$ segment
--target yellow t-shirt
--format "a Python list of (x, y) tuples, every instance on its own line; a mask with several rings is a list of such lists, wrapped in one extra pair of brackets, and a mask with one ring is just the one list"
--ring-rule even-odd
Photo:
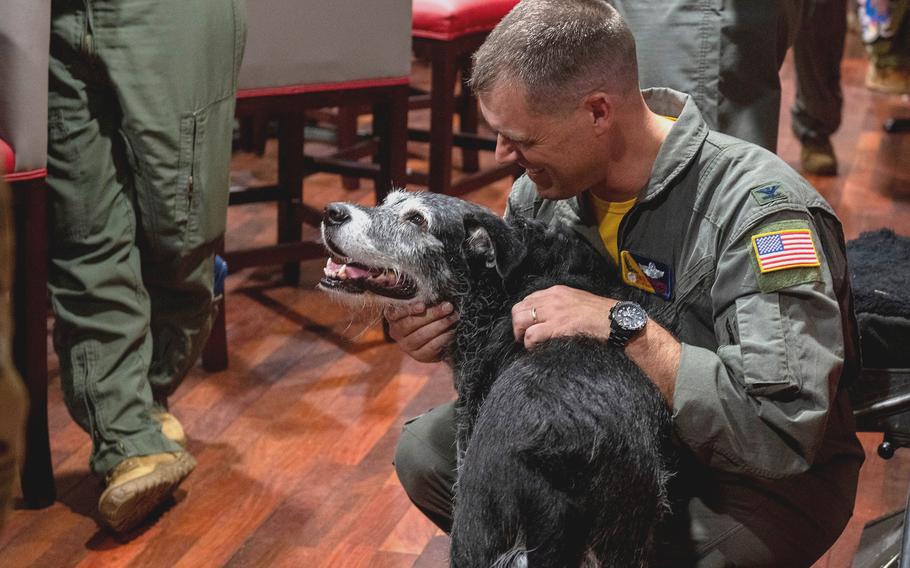
[(618, 238), (618, 232), (621, 220), (626, 213), (632, 208), (636, 201), (636, 198), (626, 201), (620, 202), (613, 202), (605, 201), (596, 197), (592, 194), (588, 194), (594, 209), (595, 216), (598, 222), (599, 233), (607, 250), (615, 262), (619, 265)]
[[(607, 250), (615, 262), (619, 265), (618, 236), (618, 231), (622, 218), (635, 204), (636, 198), (622, 202), (610, 202), (602, 200), (589, 193), (591, 202), (594, 207), (595, 216), (599, 227), (599, 233)], [(675, 123), (678, 118), (670, 116), (663, 117)]]

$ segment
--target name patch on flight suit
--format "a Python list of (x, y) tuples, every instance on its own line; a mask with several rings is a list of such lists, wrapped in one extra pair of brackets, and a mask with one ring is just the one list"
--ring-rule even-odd
[(758, 228), (751, 235), (749, 242), (751, 256), (756, 270), (759, 287), (762, 292), (769, 293), (791, 286), (821, 280), (820, 271), (820, 260), (817, 250), (813, 233), (808, 222), (799, 220), (789, 220), (775, 223)]
[(671, 268), (664, 264), (644, 257), (624, 249), (620, 254), (620, 265), (623, 281), (627, 284), (668, 300), (672, 297), (673, 280)]

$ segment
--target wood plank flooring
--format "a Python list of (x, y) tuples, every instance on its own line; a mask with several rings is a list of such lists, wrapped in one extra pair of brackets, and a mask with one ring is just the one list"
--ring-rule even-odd
[[(339, 567), (426, 568), (447, 566), (447, 539), (412, 507), (399, 485), (390, 462), (403, 420), (453, 398), (450, 375), (444, 366), (412, 362), (384, 340), (375, 317), (353, 317), (315, 290), (323, 262), (304, 262), (300, 286), (281, 286), (278, 269), (252, 269), (229, 276), (227, 315), (231, 363), (228, 371), (210, 375), (197, 367), (172, 399), (172, 410), (183, 422), (199, 465), (176, 496), (174, 505), (125, 538), (115, 538), (97, 527), (93, 514), (102, 484), (88, 473), (89, 439), (68, 417), (61, 395), (56, 360), (51, 359), (50, 424), (59, 500), (47, 510), (13, 510), (0, 537), (0, 566), (12, 568), (127, 567)], [(844, 63), (845, 110), (843, 126), (833, 140), (842, 166), (837, 178), (810, 178), (841, 214), (848, 238), (885, 225), (910, 235), (910, 134), (888, 135), (880, 127), (885, 117), (900, 113), (910, 117), (910, 100), (871, 93), (861, 85), (867, 62), (853, 39)], [(855, 516), (841, 538), (816, 567), (848, 568), (864, 522), (903, 506), (910, 484), (910, 450), (902, 450), (887, 463), (875, 455), (876, 435), (862, 435), (868, 458), (863, 468)], [(230, 210), (227, 247), (271, 242), (275, 235), (273, 207), (247, 206)], [(360, 190), (344, 191), (337, 176), (319, 175), (306, 180), (306, 201), (318, 208), (333, 200), (372, 201), (369, 181)], [(265, 159), (238, 153), (233, 164), (235, 179), (266, 181), (274, 179), (274, 147), (269, 146)], [(789, 105), (793, 95), (793, 71), (789, 61), (782, 72), (784, 84), (780, 154), (797, 168), (799, 147), (789, 132)], [(509, 184), (505, 180), (466, 196), (501, 211)], [(423, 147), (415, 145), (412, 167), (425, 167)]]

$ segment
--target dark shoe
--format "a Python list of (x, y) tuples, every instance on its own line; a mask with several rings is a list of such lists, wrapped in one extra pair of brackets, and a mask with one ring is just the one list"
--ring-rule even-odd
[(121, 533), (133, 528), (144, 520), (167, 499), (196, 466), (196, 461), (188, 452), (162, 453), (145, 456), (131, 457), (122, 461), (107, 476), (107, 487), (99, 499), (98, 510), (102, 522), (116, 532)]
[(809, 142), (802, 145), (800, 157), (801, 167), (804, 173), (825, 176), (833, 176), (837, 175), (838, 163), (832, 145), (827, 138), (819, 142)]

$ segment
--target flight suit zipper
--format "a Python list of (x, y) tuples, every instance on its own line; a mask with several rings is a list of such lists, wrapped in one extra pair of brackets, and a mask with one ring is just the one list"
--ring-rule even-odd
[(84, 30), (81, 45), (81, 49), (84, 55), (90, 58), (94, 58), (96, 53), (95, 47), (93, 14), (91, 4), (89, 0), (83, 0), (85, 9), (84, 22)]

